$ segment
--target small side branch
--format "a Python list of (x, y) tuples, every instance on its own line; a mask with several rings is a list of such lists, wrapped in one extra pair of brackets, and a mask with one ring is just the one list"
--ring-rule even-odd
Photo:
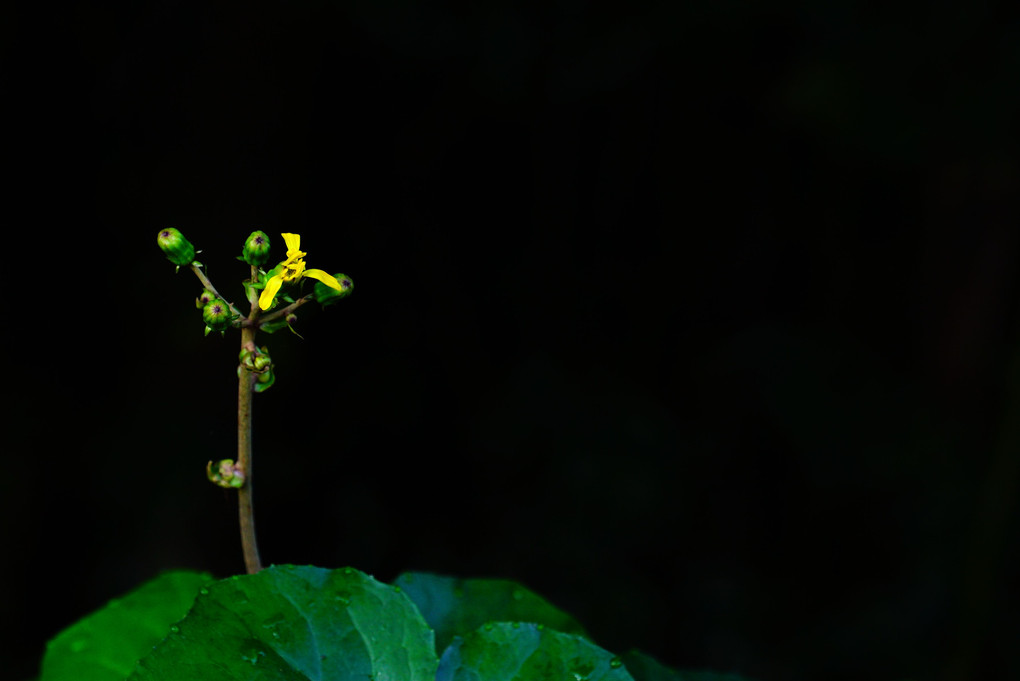
[(253, 319), (242, 324), (242, 326), (258, 326), (269, 323), (284, 318), (305, 304), (312, 301), (314, 297), (312, 294), (308, 294), (285, 307), (279, 310), (273, 312), (257, 320)]
[(233, 314), (244, 320), (244, 317), (239, 310), (236, 309), (233, 304), (228, 301), (220, 294), (200, 267), (199, 267), (193, 263), (189, 267), (206, 289), (213, 293), (216, 297), (225, 302)]

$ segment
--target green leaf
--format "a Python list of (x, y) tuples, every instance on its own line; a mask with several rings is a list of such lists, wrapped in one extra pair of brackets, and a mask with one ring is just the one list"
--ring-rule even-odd
[(41, 681), (123, 681), (134, 668), (137, 661), (166, 635), (172, 624), (184, 617), (202, 586), (211, 580), (209, 574), (181, 571), (162, 574), (121, 598), (112, 600), (103, 608), (87, 616), (63, 631), (48, 643), (42, 664)]
[(624, 654), (621, 658), (625, 666), (636, 681), (748, 681), (746, 678), (733, 674), (710, 671), (678, 671), (670, 669), (663, 665), (653, 658), (637, 650), (633, 650)]
[(263, 679), (267, 681), (308, 680), (332, 681), (378, 679), (406, 681), (433, 681), (437, 664), (432, 633), (410, 600), (392, 586), (385, 585), (352, 568), (330, 570), (307, 566), (273, 566), (254, 575), (237, 576), (211, 584), (196, 600), (193, 609), (149, 655), (142, 659), (131, 681), (222, 681)]
[(487, 622), (517, 621), (541, 624), (558, 631), (586, 636), (585, 631), (577, 621), (536, 594), (513, 581), (490, 579), (464, 579), (419, 572), (408, 572), (400, 575), (394, 582), (417, 606), (428, 624), (435, 632), (437, 651), (443, 651), (456, 635), (468, 634)]
[(268, 334), (271, 334), (281, 329), (288, 327), (290, 325), (284, 320), (283, 319), (276, 321), (262, 324), (258, 329)]
[(456, 638), (443, 654), (435, 681), (634, 681), (620, 659), (580, 636), (562, 633), (530, 623), (504, 623), (488, 623), (463, 637)]

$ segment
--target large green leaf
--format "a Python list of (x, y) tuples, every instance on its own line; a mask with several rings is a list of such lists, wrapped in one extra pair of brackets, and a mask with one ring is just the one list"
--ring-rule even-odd
[(48, 643), (42, 666), (41, 681), (124, 681), (140, 658), (151, 650), (168, 632), (172, 624), (184, 617), (202, 586), (212, 579), (207, 573), (177, 571), (162, 574), (121, 598), (110, 601), (105, 607), (87, 616), (63, 631)]
[(586, 635), (580, 624), (569, 615), (558, 609), (541, 597), (513, 581), (492, 579), (464, 579), (410, 571), (399, 576), (394, 583), (402, 589), (417, 606), (428, 624), (435, 632), (437, 651), (443, 651), (456, 635), (468, 634), (487, 622), (500, 622), (511, 621), (536, 623), (561, 632)]
[(211, 584), (196, 600), (193, 609), (149, 655), (142, 659), (131, 681), (219, 681), (356, 680), (433, 681), (437, 664), (432, 633), (411, 601), (398, 590), (351, 568), (331, 570), (306, 566), (273, 566), (254, 575), (237, 576)]
[(457, 637), (443, 654), (435, 681), (633, 681), (620, 659), (580, 636), (562, 633), (531, 623), (487, 623), (464, 637)]

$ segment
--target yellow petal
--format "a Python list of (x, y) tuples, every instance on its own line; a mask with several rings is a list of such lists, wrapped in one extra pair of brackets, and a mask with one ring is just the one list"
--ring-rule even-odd
[(340, 283), (331, 275), (324, 271), (317, 269), (306, 269), (303, 274), (303, 276), (310, 277), (318, 280), (330, 287), (338, 290), (342, 290)]
[(262, 310), (267, 310), (272, 304), (276, 294), (282, 286), (283, 280), (281, 276), (274, 276), (267, 281), (266, 285), (259, 298), (259, 305)]
[(288, 250), (288, 256), (293, 251), (300, 251), (300, 235), (291, 233), (282, 233), (285, 242)]

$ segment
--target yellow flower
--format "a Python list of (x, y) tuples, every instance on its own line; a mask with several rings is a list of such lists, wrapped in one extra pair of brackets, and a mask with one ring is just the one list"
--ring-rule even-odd
[(282, 236), (287, 246), (287, 259), (274, 268), (275, 274), (269, 278), (259, 298), (259, 307), (263, 310), (269, 309), (272, 305), (276, 295), (284, 283), (293, 283), (304, 277), (310, 277), (318, 280), (328, 286), (337, 290), (342, 290), (340, 283), (331, 275), (324, 271), (317, 269), (306, 269), (303, 258), (307, 253), (300, 251), (300, 234), (283, 233)]

